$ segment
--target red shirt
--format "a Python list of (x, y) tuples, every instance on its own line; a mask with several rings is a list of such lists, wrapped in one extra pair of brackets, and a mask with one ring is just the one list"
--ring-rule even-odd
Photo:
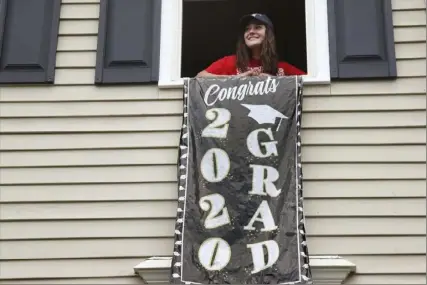
[[(212, 63), (205, 71), (217, 75), (236, 75), (241, 73), (236, 66), (236, 55), (229, 55), (231, 56), (226, 56)], [(278, 62), (278, 71), (277, 76), (294, 75), (305, 75), (306, 73), (292, 65), (288, 63), (284, 62)], [(260, 72), (262, 68), (260, 60), (256, 60), (252, 59), (249, 63), (249, 69), (253, 70), (254, 69), (258, 69)]]

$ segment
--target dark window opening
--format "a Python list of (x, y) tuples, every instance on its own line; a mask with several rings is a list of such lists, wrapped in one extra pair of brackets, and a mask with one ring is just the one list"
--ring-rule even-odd
[(267, 14), (274, 23), (278, 54), (280, 59), (289, 63), (306, 72), (307, 70), (305, 10), (305, 0), (184, 0), (183, 15), (182, 52), (181, 77), (193, 77), (199, 72), (207, 67), (216, 60), (224, 56), (234, 54), (236, 42), (239, 19), (245, 14), (258, 12)]

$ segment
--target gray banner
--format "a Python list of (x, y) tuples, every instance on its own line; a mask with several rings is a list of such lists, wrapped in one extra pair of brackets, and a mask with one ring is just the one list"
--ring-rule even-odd
[(278, 284), (282, 283), (303, 284), (310, 283), (311, 277), (305, 233), (302, 198), (301, 142), (300, 138), (302, 86), (300, 77), (266, 77), (189, 79), (185, 81), (183, 124), (180, 143), (178, 176), (179, 182), (178, 189), (179, 197), (171, 275), (171, 283), (226, 284)]

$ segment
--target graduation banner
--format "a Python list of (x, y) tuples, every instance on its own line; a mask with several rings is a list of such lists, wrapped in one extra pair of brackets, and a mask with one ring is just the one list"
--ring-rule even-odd
[(178, 159), (178, 204), (170, 280), (174, 284), (311, 284), (311, 273), (305, 233), (302, 182), (301, 147), (302, 79), (296, 76), (282, 77), (225, 77), (184, 79), (184, 107)]

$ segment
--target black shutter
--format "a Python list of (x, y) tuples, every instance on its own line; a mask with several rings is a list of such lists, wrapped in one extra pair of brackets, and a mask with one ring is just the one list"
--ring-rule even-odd
[(18, 83), (53, 83), (54, 81), (57, 41), (61, 0), (0, 0), (0, 83), (5, 83), (9, 84)]
[(328, 0), (329, 35), (331, 79), (382, 78), (393, 78), (397, 76), (396, 65), (392, 15), (391, 0)]
[(159, 63), (160, 29), (161, 5), (161, 0), (101, 0), (96, 69), (95, 84), (143, 83), (158, 81)]

